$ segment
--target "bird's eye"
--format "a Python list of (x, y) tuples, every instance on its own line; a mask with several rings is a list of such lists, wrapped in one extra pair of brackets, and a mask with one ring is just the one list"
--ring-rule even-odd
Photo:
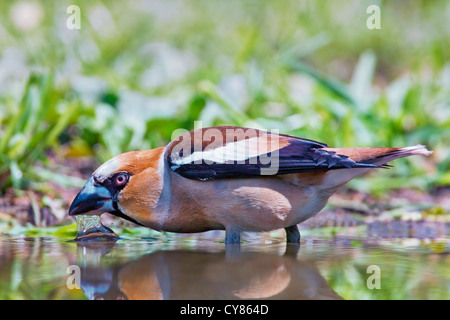
[(115, 175), (113, 179), (113, 182), (116, 187), (123, 187), (128, 181), (128, 174), (124, 173), (119, 173)]

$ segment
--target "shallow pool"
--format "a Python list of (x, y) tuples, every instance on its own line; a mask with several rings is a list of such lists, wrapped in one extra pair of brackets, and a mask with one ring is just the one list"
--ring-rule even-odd
[(0, 237), (0, 299), (7, 299), (450, 299), (450, 258), (447, 240), (428, 241), (412, 239), (394, 240), (377, 240), (364, 238), (303, 236), (301, 246), (286, 245), (281, 238), (261, 239), (251, 239), (239, 246), (227, 246), (213, 237), (177, 237), (121, 239), (116, 242), (91, 242), (81, 244), (53, 238), (22, 238)]

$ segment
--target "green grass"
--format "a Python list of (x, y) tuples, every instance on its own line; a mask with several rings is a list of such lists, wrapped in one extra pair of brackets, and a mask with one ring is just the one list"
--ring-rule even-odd
[(24, 91), (19, 101), (11, 99), (6, 99), (5, 104), (6, 118), (9, 120), (5, 123), (0, 140), (0, 175), (3, 179), (0, 187), (11, 185), (18, 189), (26, 187), (28, 181), (37, 178), (33, 165), (45, 156), (45, 150), (57, 144), (58, 138), (70, 123), (80, 106), (75, 101), (67, 102), (55, 99), (55, 93), (53, 89), (53, 79), (51, 75), (39, 75), (31, 74), (25, 86)]
[(349, 187), (379, 193), (390, 188), (413, 187), (425, 190), (437, 186), (450, 185), (450, 112), (450, 30), (444, 27), (449, 4), (445, 1), (378, 2), (382, 13), (382, 30), (368, 30), (365, 24), (368, 1), (278, 1), (158, 1), (134, 3), (94, 1), (78, 1), (81, 11), (81, 30), (69, 30), (64, 26), (68, 16), (65, 12), (71, 1), (30, 1), (29, 11), (40, 18), (33, 26), (23, 26), (23, 19), (14, 15), (17, 2), (1, 2), (0, 7), (0, 132), (0, 187), (27, 188), (34, 181), (53, 181), (59, 184), (66, 180), (49, 168), (48, 151), (64, 157), (94, 156), (98, 164), (124, 151), (157, 147), (167, 144), (176, 128), (192, 129), (195, 121), (200, 120), (204, 126), (229, 124), (270, 129), (321, 141), (336, 147), (361, 146), (403, 146), (423, 143), (435, 152), (431, 161), (419, 157), (395, 161), (395, 168), (355, 181)]
[[(203, 126), (234, 125), (262, 128), (322, 141), (333, 147), (425, 145), (435, 152), (431, 158), (415, 157), (393, 161), (394, 169), (374, 171), (371, 175), (350, 181), (349, 188), (381, 195), (392, 189), (413, 188), (431, 192), (438, 186), (450, 186), (450, 56), (449, 0), (406, 0), (402, 1), (346, 0), (299, 1), (295, 0), (178, 0), (141, 1), (67, 0), (0, 1), (0, 192), (13, 190), (15, 194), (30, 197), (35, 223), (19, 224), (15, 216), (0, 211), (0, 236), (7, 238), (33, 237), (36, 243), (23, 239), (19, 256), (5, 246), (0, 287), (0, 299), (59, 299), (84, 298), (83, 293), (66, 290), (67, 266), (74, 263), (73, 243), (66, 243), (76, 236), (76, 225), (60, 217), (58, 224), (45, 227), (40, 208), (53, 206), (48, 199), (58, 198), (57, 210), (64, 211), (61, 190), (75, 190), (84, 184), (71, 164), (88, 156), (99, 164), (121, 152), (165, 146), (177, 129), (194, 129), (194, 121), (202, 121)], [(448, 288), (438, 285), (448, 270), (442, 256), (417, 254), (411, 268), (406, 254), (403, 263), (366, 250), (364, 242), (352, 241), (352, 259), (319, 259), (318, 268), (333, 290), (347, 299), (448, 299)], [(123, 228), (112, 226), (125, 239), (146, 239), (170, 242), (170, 235), (142, 228)], [(367, 266), (379, 260), (382, 268), (382, 290), (368, 290), (365, 285)], [(381, 30), (367, 30), (366, 7), (377, 3), (381, 9)], [(74, 3), (81, 8), (81, 30), (68, 30), (66, 8)], [(335, 237), (338, 227), (304, 231), (306, 236)], [(421, 212), (438, 219), (449, 210), (436, 205)], [(445, 243), (423, 242), (434, 253), (446, 252)], [(125, 257), (139, 254), (127, 247)], [(194, 247), (196, 239), (184, 244)], [(428, 282), (437, 284), (430, 291)], [(399, 245), (402, 255), (406, 246)]]

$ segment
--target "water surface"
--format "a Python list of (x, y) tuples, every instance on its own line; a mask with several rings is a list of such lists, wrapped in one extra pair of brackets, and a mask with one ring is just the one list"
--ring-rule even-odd
[(238, 246), (226, 246), (221, 242), (211, 239), (175, 237), (164, 241), (157, 238), (139, 239), (123, 239), (116, 242), (100, 242), (76, 243), (54, 238), (19, 238), (1, 237), (0, 242), (0, 299), (7, 299), (450, 299), (450, 257), (445, 242), (429, 242), (412, 239), (375, 241), (355, 238), (305, 237), (300, 246), (286, 245), (281, 238), (262, 241), (249, 241)]

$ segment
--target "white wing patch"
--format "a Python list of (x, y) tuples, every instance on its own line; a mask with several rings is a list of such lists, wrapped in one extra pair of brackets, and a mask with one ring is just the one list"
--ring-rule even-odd
[(249, 159), (255, 158), (255, 162), (257, 157), (279, 149), (278, 139), (270, 138), (272, 139), (267, 139), (267, 135), (263, 137), (256, 137), (228, 143), (221, 147), (207, 146), (204, 151), (195, 151), (192, 153), (183, 150), (183, 156), (180, 157), (179, 152), (172, 153), (171, 160), (174, 165), (173, 167), (178, 167), (187, 164), (202, 164), (203, 161), (207, 164), (222, 164), (239, 162), (244, 163)]

